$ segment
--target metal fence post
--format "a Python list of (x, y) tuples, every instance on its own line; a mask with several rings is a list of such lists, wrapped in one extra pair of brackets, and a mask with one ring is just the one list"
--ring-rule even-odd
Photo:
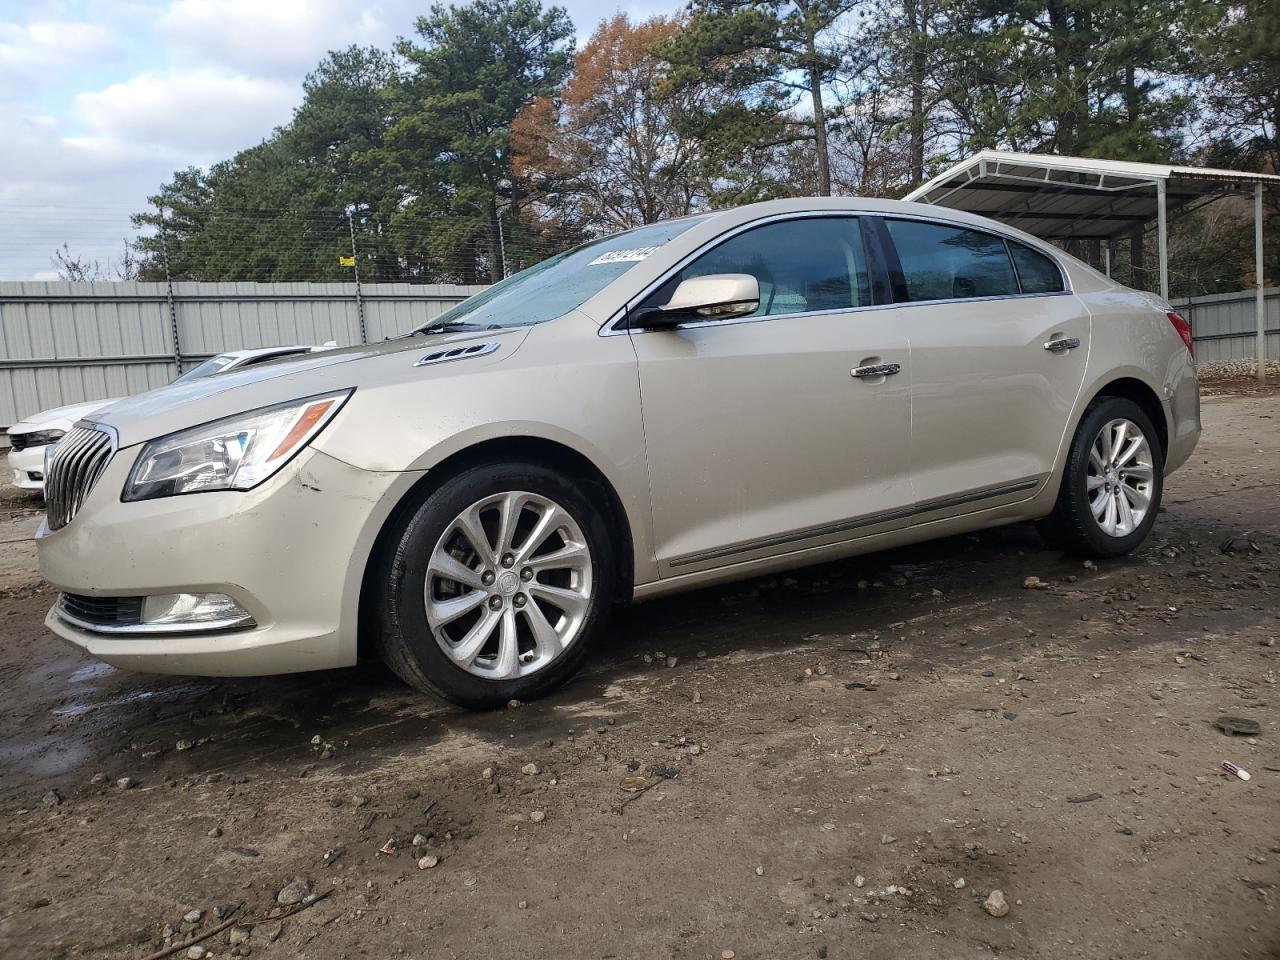
[(361, 284), (352, 214), (349, 210), (347, 215), (349, 228), (351, 255), (353, 263), (355, 286), (355, 298), (357, 307), (360, 338), (362, 344), (368, 343), (368, 335), (363, 301), (361, 289)]
[(1266, 325), (1263, 232), (1263, 184), (1258, 182), (1255, 186), (1254, 204), (1255, 274), (1256, 291), (1255, 297), (1256, 348), (1257, 378), (1259, 382), (1265, 383), (1267, 378), (1266, 347)]
[(166, 300), (170, 323), (172, 347), (177, 376), (182, 375), (182, 354), (181, 341), (175, 303), (165, 220), (165, 210), (164, 206), (159, 206), (159, 230), (164, 263), (166, 286)]
[(502, 275), (504, 279), (509, 275), (509, 267), (505, 245), (505, 237), (502, 222), (502, 210), (499, 209), (497, 219), (497, 225), (500, 255), (502, 268)]

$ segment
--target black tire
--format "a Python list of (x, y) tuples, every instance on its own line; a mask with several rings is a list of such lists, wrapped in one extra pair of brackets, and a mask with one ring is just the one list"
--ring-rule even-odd
[[(1053, 512), (1037, 524), (1041, 536), (1050, 545), (1077, 556), (1105, 558), (1129, 554), (1145, 540), (1155, 522), (1159, 510), (1163, 488), (1164, 453), (1160, 446), (1159, 435), (1147, 414), (1134, 402), (1123, 397), (1101, 396), (1086, 409), (1072, 440), (1058, 497)], [(1148, 509), (1143, 519), (1131, 533), (1120, 537), (1106, 534), (1091, 511), (1086, 487), (1089, 462), (1089, 451), (1095, 439), (1106, 424), (1120, 417), (1129, 420), (1143, 432), (1151, 452), (1153, 478)]]
[[(376, 582), (376, 642), (383, 661), (406, 683), (466, 708), (481, 710), (501, 707), (513, 699), (528, 701), (547, 695), (567, 682), (578, 670), (606, 628), (617, 589), (617, 566), (603, 491), (576, 482), (554, 470), (527, 462), (496, 462), (469, 467), (424, 495), (415, 509), (403, 512), (386, 538)], [(428, 564), (433, 550), (445, 531), (467, 508), (490, 495), (520, 490), (546, 497), (566, 510), (581, 529), (590, 550), (592, 585), (588, 608), (576, 637), (557, 657), (534, 673), (502, 681), (473, 675), (450, 659), (440, 647), (428, 623), (425, 594)]]

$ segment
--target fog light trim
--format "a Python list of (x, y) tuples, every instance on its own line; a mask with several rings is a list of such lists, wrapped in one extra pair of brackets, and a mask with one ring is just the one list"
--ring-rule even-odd
[(126, 636), (204, 633), (250, 628), (258, 626), (255, 620), (239, 603), (226, 595), (214, 593), (148, 595), (143, 597), (142, 612), (139, 620), (131, 623), (94, 623), (77, 616), (60, 599), (55, 612), (61, 620), (86, 632), (116, 636)]

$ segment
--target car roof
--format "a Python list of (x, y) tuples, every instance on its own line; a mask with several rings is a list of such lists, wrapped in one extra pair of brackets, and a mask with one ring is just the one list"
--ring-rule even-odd
[(895, 199), (850, 196), (834, 197), (795, 197), (761, 201), (711, 212), (708, 218), (718, 221), (748, 222), (755, 219), (776, 215), (809, 212), (839, 212), (918, 216), (998, 230), (1011, 234), (1019, 234), (1035, 240), (1033, 236), (1009, 225), (975, 213), (931, 204)]

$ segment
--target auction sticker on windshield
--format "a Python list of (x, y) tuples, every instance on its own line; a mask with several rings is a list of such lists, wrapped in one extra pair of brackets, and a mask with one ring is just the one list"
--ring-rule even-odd
[(644, 260), (660, 248), (660, 244), (643, 247), (617, 250), (604, 253), (589, 262), (588, 265), (594, 265), (625, 262), (639, 262)]

